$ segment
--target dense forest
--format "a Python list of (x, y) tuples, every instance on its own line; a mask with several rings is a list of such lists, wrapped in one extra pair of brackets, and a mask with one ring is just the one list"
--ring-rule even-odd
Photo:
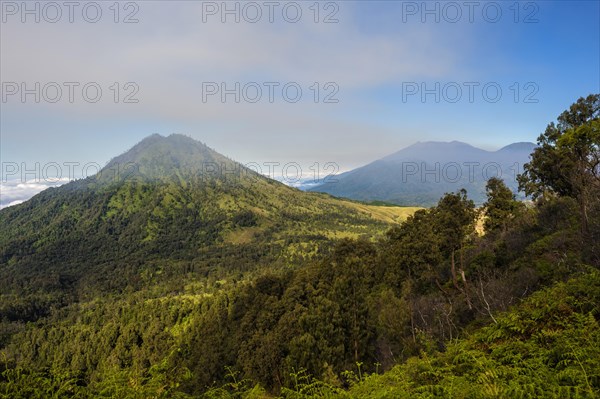
[(600, 94), (579, 99), (542, 133), (518, 184), (529, 200), (520, 202), (502, 180), (493, 178), (486, 183), (487, 202), (478, 209), (465, 190), (445, 194), (434, 207), (423, 209), (365, 205), (314, 193), (304, 193), (243, 170), (242, 176), (198, 176), (198, 159), (232, 163), (198, 143), (192, 145), (182, 137), (151, 137), (114, 161), (140, 164), (139, 175), (119, 180), (85, 179), (42, 192), (28, 202), (0, 211), (0, 398), (269, 398), (352, 397), (427, 398), (599, 398), (600, 392)]

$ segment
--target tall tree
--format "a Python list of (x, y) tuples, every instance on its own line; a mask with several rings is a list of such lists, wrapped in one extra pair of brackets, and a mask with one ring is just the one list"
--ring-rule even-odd
[(547, 126), (546, 130), (538, 139), (538, 146), (532, 154), (531, 162), (525, 165), (523, 174), (518, 177), (520, 190), (536, 198), (547, 192), (552, 192), (562, 196), (567, 196), (577, 199), (580, 207), (581, 227), (585, 234), (588, 230), (588, 206), (589, 198), (597, 193), (600, 182), (600, 94), (594, 94), (580, 98), (557, 118), (557, 124), (552, 122)]
[(484, 204), (486, 218), (484, 224), (485, 231), (488, 233), (500, 230), (505, 231), (508, 222), (515, 216), (515, 212), (519, 203), (515, 200), (515, 196), (502, 180), (496, 177), (489, 179), (486, 185), (486, 190), (487, 200)]
[(385, 271), (385, 281), (396, 289), (400, 295), (401, 287), (406, 278), (413, 280), (422, 288), (429, 285), (430, 280), (436, 277), (435, 268), (444, 261), (440, 249), (443, 239), (434, 229), (434, 218), (431, 210), (419, 210), (409, 217), (404, 223), (389, 230), (387, 234), (388, 239), (382, 254), (389, 266)]
[[(436, 208), (433, 208), (435, 228), (443, 239), (441, 247), (442, 253), (450, 257), (451, 263), (451, 271), (453, 283), (456, 289), (463, 291), (458, 284), (455, 256), (458, 250), (460, 254), (460, 272), (465, 288), (467, 283), (463, 268), (462, 249), (466, 238), (474, 231), (475, 209), (473, 201), (468, 199), (466, 190), (462, 189), (456, 193), (449, 193), (441, 198)], [(469, 301), (468, 295), (466, 300)]]

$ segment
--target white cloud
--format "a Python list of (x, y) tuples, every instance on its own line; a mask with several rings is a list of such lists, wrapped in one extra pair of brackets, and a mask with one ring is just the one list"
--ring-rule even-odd
[(0, 209), (19, 204), (29, 199), (40, 192), (51, 187), (56, 187), (69, 182), (69, 179), (61, 178), (62, 179), (34, 180), (25, 181), (15, 180), (8, 180), (4, 182), (0, 182)]

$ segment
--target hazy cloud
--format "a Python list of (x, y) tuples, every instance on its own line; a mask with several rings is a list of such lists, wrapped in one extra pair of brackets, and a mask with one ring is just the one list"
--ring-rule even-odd
[(0, 209), (10, 206), (16, 205), (23, 202), (42, 191), (50, 187), (56, 187), (68, 182), (69, 180), (65, 178), (60, 179), (47, 180), (37, 180), (25, 181), (23, 182), (19, 180), (9, 180), (5, 182), (0, 182)]
[[(314, 23), (308, 2), (301, 2), (305, 16), (297, 23), (287, 23), (278, 15), (275, 23), (221, 22), (219, 14), (203, 20), (202, 1), (137, 1), (139, 24), (113, 23), (109, 2), (102, 2), (105, 17), (98, 23), (87, 23), (79, 16), (74, 23), (21, 23), (18, 16), (9, 18), (0, 28), (2, 82), (26, 82), (30, 88), (34, 82), (79, 82), (73, 104), (63, 99), (55, 103), (27, 101), (24, 105), (17, 94), (3, 104), (0, 123), (2, 159), (10, 162), (65, 161), (75, 154), (82, 159), (96, 159), (102, 164), (150, 134), (186, 133), (240, 162), (337, 162), (342, 170), (359, 166), (420, 140), (461, 140), (489, 148), (535, 139), (548, 121), (591, 87), (597, 87), (598, 58), (581, 48), (597, 48), (597, 7), (588, 2), (572, 7), (566, 2), (540, 2), (539, 24), (514, 24), (509, 3), (505, 4), (505, 17), (501, 23), (464, 23), (422, 23), (418, 15), (405, 24), (401, 14), (402, 2), (379, 1), (361, 2), (338, 2), (337, 24)], [(498, 104), (481, 101), (452, 103), (430, 100), (402, 103), (401, 82), (442, 81), (461, 81), (501, 80), (505, 95)], [(266, 90), (258, 103), (235, 103), (230, 95), (224, 104), (218, 94), (203, 102), (203, 84), (207, 82), (234, 84), (280, 82), (274, 103), (268, 102)], [(522, 97), (528, 94), (523, 85), (533, 80), (539, 88), (538, 103), (513, 102), (515, 81)], [(301, 101), (288, 104), (281, 96), (281, 85), (295, 81), (304, 90)], [(103, 98), (95, 104), (81, 99), (81, 85), (94, 81), (102, 88)], [(336, 103), (323, 103), (324, 96), (331, 92), (323, 86), (331, 82), (337, 84)], [(129, 82), (135, 84), (137, 103), (123, 103), (124, 96), (133, 92), (123, 86)], [(113, 101), (115, 81), (119, 84), (118, 102)], [(316, 81), (319, 92), (317, 103), (311, 89)], [(557, 31), (556, 26), (571, 26), (568, 32)], [(220, 6), (237, 2), (215, 2)], [(559, 43), (545, 49), (559, 37)], [(553, 54), (561, 52), (559, 61)]]

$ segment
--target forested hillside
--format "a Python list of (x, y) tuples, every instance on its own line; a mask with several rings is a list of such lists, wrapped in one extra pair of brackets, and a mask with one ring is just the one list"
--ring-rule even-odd
[(600, 396), (600, 135), (600, 94), (580, 99), (548, 126), (518, 182), (532, 201), (520, 202), (500, 179), (490, 179), (486, 186), (486, 202), (478, 209), (465, 190), (447, 193), (431, 209), (378, 208), (296, 190), (245, 171), (242, 177), (199, 175), (198, 156), (210, 162), (233, 162), (181, 137), (151, 138), (117, 160), (141, 165), (134, 178), (80, 181), (41, 193), (25, 204), (0, 211), (0, 274), (1, 278), (0, 397), (13, 398), (212, 398), (307, 397), (472, 398), (591, 398)]
[[(312, 258), (331, 245), (331, 239), (346, 237), (373, 237), (383, 234), (391, 223), (403, 220), (417, 208), (378, 207), (334, 199), (324, 195), (303, 193), (257, 174), (188, 137), (175, 135), (165, 138), (154, 134), (124, 154), (114, 159), (97, 175), (42, 192), (24, 204), (8, 208), (0, 212), (0, 273), (3, 297), (15, 295), (17, 304), (4, 300), (12, 319), (32, 321), (49, 313), (51, 307), (110, 293), (156, 288), (162, 293), (183, 289), (190, 281), (188, 274), (205, 286), (205, 279), (239, 279), (242, 274), (265, 267), (290, 267)], [(24, 310), (11, 313), (14, 305)]]

